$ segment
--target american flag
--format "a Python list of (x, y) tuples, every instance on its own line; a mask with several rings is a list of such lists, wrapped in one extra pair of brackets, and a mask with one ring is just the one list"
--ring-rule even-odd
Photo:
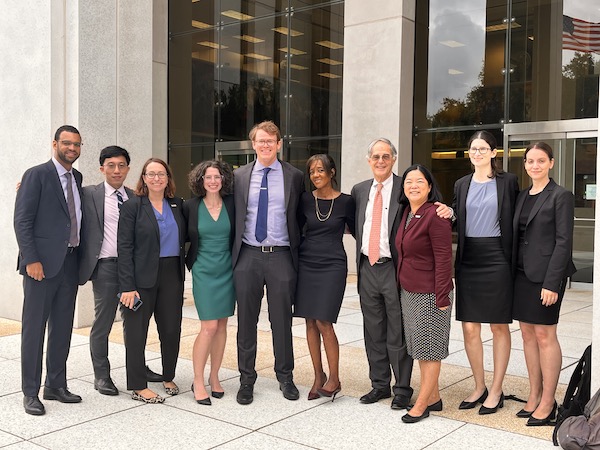
[(563, 49), (581, 52), (585, 52), (600, 53), (600, 23), (595, 23), (589, 22), (563, 15)]

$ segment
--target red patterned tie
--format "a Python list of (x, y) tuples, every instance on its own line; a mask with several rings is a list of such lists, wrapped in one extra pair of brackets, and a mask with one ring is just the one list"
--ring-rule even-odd
[(372, 219), (369, 242), (369, 255), (368, 253), (369, 262), (372, 266), (379, 260), (380, 254), (380, 237), (382, 213), (382, 204), (383, 204), (381, 191), (383, 186), (382, 183), (378, 183), (373, 205)]

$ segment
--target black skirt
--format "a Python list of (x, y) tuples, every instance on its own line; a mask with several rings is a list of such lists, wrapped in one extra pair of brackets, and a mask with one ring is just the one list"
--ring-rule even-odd
[(527, 323), (541, 325), (553, 325), (558, 323), (560, 309), (566, 286), (566, 278), (562, 283), (558, 295), (558, 299), (556, 303), (550, 306), (543, 306), (541, 300), (541, 295), (542, 283), (534, 283), (528, 279), (523, 270), (517, 270), (514, 285), (513, 310), (513, 319)]
[(456, 319), (460, 321), (482, 323), (511, 323), (513, 318), (512, 309), (513, 282), (510, 266), (504, 255), (500, 237), (487, 237), (485, 238), (465, 238), (465, 243), (460, 264), (456, 268)]

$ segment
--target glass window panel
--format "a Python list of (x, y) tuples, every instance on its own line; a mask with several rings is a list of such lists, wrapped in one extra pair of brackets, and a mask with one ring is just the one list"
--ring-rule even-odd
[(248, 22), (254, 19), (273, 15), (275, 13), (280, 13), (285, 11), (288, 6), (288, 0), (221, 0), (220, 16), (219, 19), (222, 23), (227, 24), (238, 22)]
[(217, 132), (217, 121), (215, 104), (217, 100), (215, 88), (217, 56), (217, 52), (215, 48), (218, 39), (216, 29), (176, 37), (170, 41), (169, 48), (169, 139), (172, 144), (214, 142)]
[(220, 52), (220, 75), (219, 96), (222, 103), (220, 107), (220, 120), (221, 140), (248, 140), (248, 132), (253, 125), (264, 120), (273, 120), (283, 131), (282, 120), (284, 112), (281, 107), (285, 86), (281, 79), (281, 64), (285, 54), (278, 49), (287, 46), (287, 36), (273, 31), (272, 28), (281, 26), (283, 19), (279, 17), (271, 17), (244, 23), (240, 22), (223, 27)]
[(187, 175), (199, 163), (206, 160), (210, 160), (215, 158), (215, 149), (214, 144), (196, 145), (186, 145), (170, 146), (169, 151), (169, 164), (172, 169), (176, 186), (176, 195), (188, 200), (192, 195), (188, 185)]
[[(328, 154), (333, 158), (336, 165), (337, 173), (336, 177), (339, 183), (341, 179), (341, 138), (333, 138), (329, 139), (294, 139), (286, 145), (285, 153), (286, 157), (285, 159), (304, 173), (306, 173), (306, 162), (313, 154)], [(307, 189), (310, 189), (308, 177), (306, 177)]]
[(284, 49), (289, 51), (289, 104), (290, 124), (287, 132), (294, 137), (341, 135), (343, 64), (343, 4), (297, 12), (291, 17), (290, 49)]

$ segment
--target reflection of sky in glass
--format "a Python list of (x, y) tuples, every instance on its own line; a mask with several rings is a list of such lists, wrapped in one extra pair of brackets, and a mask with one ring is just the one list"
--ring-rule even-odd
[(433, 115), (440, 109), (444, 98), (463, 100), (473, 87), (480, 84), (479, 76), (483, 67), (485, 48), (486, 0), (465, 0), (448, 2), (448, 0), (430, 0), (429, 44), (428, 67), (428, 86), (427, 115)]
[[(589, 22), (596, 23), (600, 23), (600, 4), (597, 2), (591, 2), (588, 0), (564, 0), (563, 14), (575, 18)], [(569, 63), (573, 59), (575, 52), (571, 50), (563, 50), (562, 55), (562, 64), (564, 65)], [(600, 54), (592, 54), (593, 61), (600, 62)]]

